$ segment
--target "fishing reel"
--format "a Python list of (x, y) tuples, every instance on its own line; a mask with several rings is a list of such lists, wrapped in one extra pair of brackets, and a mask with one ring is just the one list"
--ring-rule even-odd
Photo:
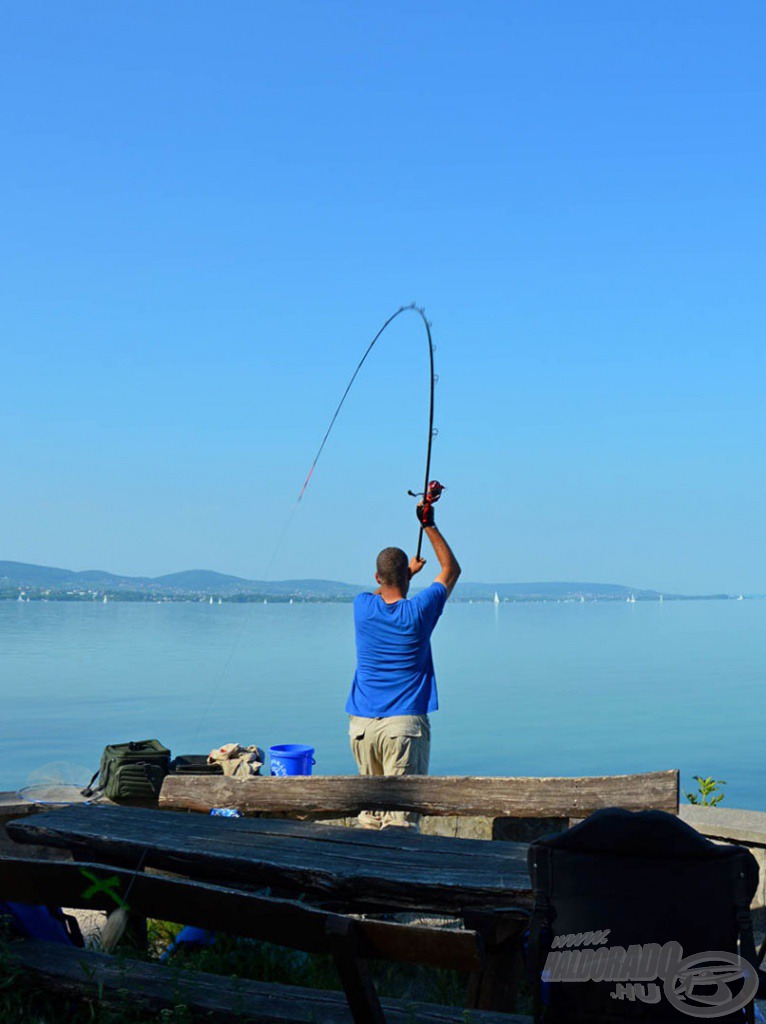
[(426, 492), (414, 492), (408, 489), (407, 494), (413, 497), (423, 497), (423, 504), (433, 505), (440, 497), (445, 488), (439, 481), (433, 480), (428, 483)]
[(440, 498), (445, 488), (438, 480), (433, 480), (428, 483), (426, 492), (415, 492), (408, 490), (408, 495), (422, 499), (422, 511), (418, 514), (422, 524), (427, 523), (432, 514), (432, 507)]

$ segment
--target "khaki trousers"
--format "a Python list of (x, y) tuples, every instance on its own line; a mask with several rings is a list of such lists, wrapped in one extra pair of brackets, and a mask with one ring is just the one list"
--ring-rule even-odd
[[(430, 750), (430, 724), (428, 715), (410, 715), (379, 718), (368, 718), (351, 715), (349, 730), (351, 747), (360, 775), (385, 776), (424, 775), (428, 773)], [(359, 816), (359, 823), (365, 827), (374, 828), (384, 828), (389, 826), (418, 827), (419, 815), (411, 812), (393, 811), (362, 811)]]

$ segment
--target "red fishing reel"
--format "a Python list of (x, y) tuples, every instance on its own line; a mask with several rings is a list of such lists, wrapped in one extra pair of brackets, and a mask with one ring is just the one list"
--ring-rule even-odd
[(433, 480), (428, 483), (427, 488), (425, 493), (408, 490), (410, 496), (422, 498), (422, 502), (418, 505), (418, 517), (423, 527), (433, 525), (433, 506), (440, 498), (445, 488), (438, 480)]
[(439, 481), (435, 480), (429, 482), (425, 496), (425, 500), (424, 504), (433, 505), (440, 497), (445, 488)]

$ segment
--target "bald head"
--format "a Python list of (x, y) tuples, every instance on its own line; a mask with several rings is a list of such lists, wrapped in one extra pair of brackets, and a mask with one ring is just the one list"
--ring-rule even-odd
[(399, 588), (405, 593), (409, 582), (409, 563), (407, 555), (402, 549), (395, 547), (389, 547), (384, 549), (378, 554), (376, 566), (378, 580), (381, 584)]

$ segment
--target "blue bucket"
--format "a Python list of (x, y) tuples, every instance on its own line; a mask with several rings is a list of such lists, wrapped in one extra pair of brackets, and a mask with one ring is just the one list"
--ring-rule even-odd
[(312, 775), (312, 766), (316, 763), (313, 757), (314, 748), (309, 746), (294, 744), (283, 744), (269, 747), (270, 771), (271, 776), (281, 776)]

